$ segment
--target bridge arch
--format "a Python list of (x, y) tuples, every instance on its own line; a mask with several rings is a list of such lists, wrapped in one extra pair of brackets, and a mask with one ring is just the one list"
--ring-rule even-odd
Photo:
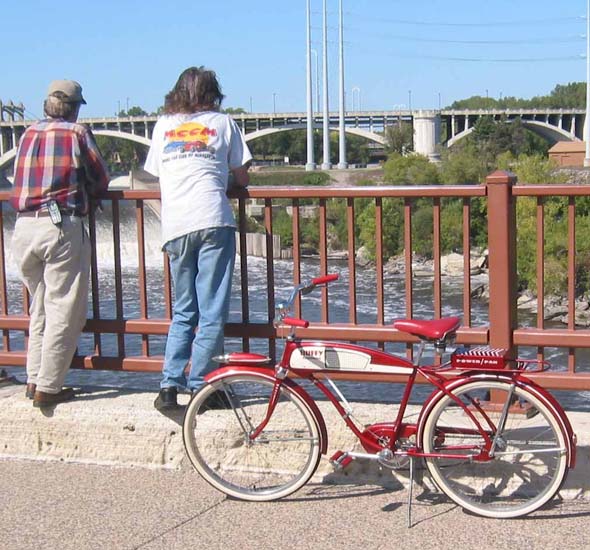
[[(118, 131), (106, 130), (93, 130), (93, 134), (120, 139), (126, 139), (126, 140), (141, 144), (147, 147), (151, 146), (151, 139), (145, 137)], [(0, 156), (0, 170), (5, 169), (15, 159), (17, 148), (15, 147)]]
[[(574, 134), (563, 129), (538, 120), (531, 120), (521, 119), (521, 124), (528, 129), (552, 143), (559, 141), (580, 141)], [(473, 132), (474, 128), (473, 126), (457, 134), (452, 138), (448, 140), (446, 146), (450, 147)]]
[[(304, 129), (308, 126), (304, 123), (276, 127), (266, 128), (245, 134), (246, 143), (259, 138), (281, 132)], [(384, 136), (359, 128), (345, 127), (345, 131), (346, 133), (359, 136), (382, 145), (385, 145), (385, 140)], [(339, 127), (337, 126), (331, 126), (329, 131), (338, 131)], [(321, 126), (315, 126), (314, 129), (321, 129)]]
[(109, 130), (99, 130), (97, 129), (92, 131), (94, 135), (98, 135), (120, 139), (124, 139), (130, 141), (144, 145), (148, 147), (151, 145), (151, 139), (146, 137), (128, 133), (124, 132)]
[(16, 151), (17, 149), (16, 147), (6, 152), (1, 156), (0, 157), (0, 171), (6, 168), (14, 159), (16, 155)]

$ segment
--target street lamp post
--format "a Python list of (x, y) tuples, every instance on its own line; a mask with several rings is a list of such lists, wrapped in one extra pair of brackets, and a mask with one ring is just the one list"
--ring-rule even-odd
[(323, 0), (323, 84), (323, 158), (321, 166), (322, 170), (327, 170), (331, 169), (330, 150), (329, 110), (328, 79), (328, 53), (327, 49), (328, 45), (327, 30), (327, 1)]
[[(316, 167), (314, 157), (314, 145), (313, 124), (314, 120), (313, 113), (313, 90), (311, 72), (311, 0), (307, 0), (306, 7), (306, 93), (307, 113), (306, 136), (307, 154), (306, 171), (313, 171)], [(316, 78), (317, 80), (317, 51), (316, 53)], [(319, 96), (317, 108), (319, 109)]]
[(348, 166), (346, 155), (345, 119), (345, 99), (344, 76), (344, 48), (343, 25), (343, 0), (339, 0), (339, 48), (340, 52), (339, 59), (339, 158), (338, 169), (346, 169)]
[(354, 112), (354, 103), (355, 93), (356, 91), (357, 99), (357, 110), (361, 112), (361, 91), (360, 87), (356, 86), (352, 88), (352, 109)]
[(277, 93), (274, 93), (273, 91), (273, 114), (276, 114), (276, 99)]
[(584, 165), (586, 167), (590, 167), (590, 0), (587, 0), (586, 29), (586, 109), (584, 129), (585, 152)]
[(311, 53), (314, 55), (315, 61), (315, 68), (314, 75), (315, 73), (316, 95), (316, 109), (318, 113), (321, 110), (320, 103), (320, 91), (319, 70), (318, 52), (314, 49), (310, 49)]

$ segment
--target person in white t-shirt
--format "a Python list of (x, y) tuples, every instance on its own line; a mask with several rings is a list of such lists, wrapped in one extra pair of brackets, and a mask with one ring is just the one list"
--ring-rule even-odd
[[(226, 194), (230, 172), (236, 185), (245, 187), (249, 182), (248, 169), (252, 157), (238, 126), (228, 115), (219, 112), (223, 96), (215, 73), (202, 67), (190, 67), (182, 73), (173, 89), (166, 95), (163, 116), (157, 121), (145, 165), (146, 170), (159, 178), (161, 193), (161, 220), (163, 248), (168, 255), (175, 291), (173, 316), (168, 335), (160, 391), (154, 405), (159, 410), (176, 408), (178, 390), (197, 391), (203, 384), (203, 376), (214, 369), (213, 357), (223, 352), (224, 325), (227, 320), (235, 255), (235, 219)], [(184, 370), (190, 361), (191, 367), (187, 378)]]

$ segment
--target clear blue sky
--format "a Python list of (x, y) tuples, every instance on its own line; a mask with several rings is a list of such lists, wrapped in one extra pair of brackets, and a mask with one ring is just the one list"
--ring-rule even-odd
[[(176, 2), (153, 0), (105, 0), (98, 2), (27, 0), (6, 0), (0, 10), (2, 46), (0, 78), (0, 100), (25, 103), (30, 119), (40, 115), (48, 82), (56, 77), (80, 80), (88, 103), (80, 116), (110, 116), (128, 104), (155, 111), (181, 71), (188, 66), (201, 64), (216, 70), (226, 96), (224, 105), (262, 112), (273, 111), (273, 93), (277, 111), (305, 111), (305, 0), (237, 0)], [(442, 106), (472, 95), (532, 97), (549, 93), (555, 85), (585, 80), (585, 0), (498, 0), (483, 2), (468, 0), (426, 0), (415, 2), (396, 0), (345, 0), (345, 76), (349, 108), (355, 87), (360, 88), (361, 109), (389, 109), (412, 102), (412, 108), (437, 108), (440, 94)], [(328, 0), (329, 22), (330, 109), (337, 109), (338, 25), (338, 0)], [(312, 0), (313, 47), (321, 54), (321, 0)], [(354, 100), (357, 107), (359, 92), (354, 92)]]

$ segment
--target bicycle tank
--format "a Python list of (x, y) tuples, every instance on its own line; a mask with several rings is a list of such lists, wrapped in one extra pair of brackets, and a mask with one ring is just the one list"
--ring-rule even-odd
[(370, 349), (352, 344), (336, 342), (312, 342), (300, 341), (289, 343), (287, 353), (290, 354), (288, 361), (290, 368), (297, 370), (326, 371), (392, 374), (403, 374), (408, 375), (412, 373), (415, 367), (408, 361), (403, 358), (376, 350)]

